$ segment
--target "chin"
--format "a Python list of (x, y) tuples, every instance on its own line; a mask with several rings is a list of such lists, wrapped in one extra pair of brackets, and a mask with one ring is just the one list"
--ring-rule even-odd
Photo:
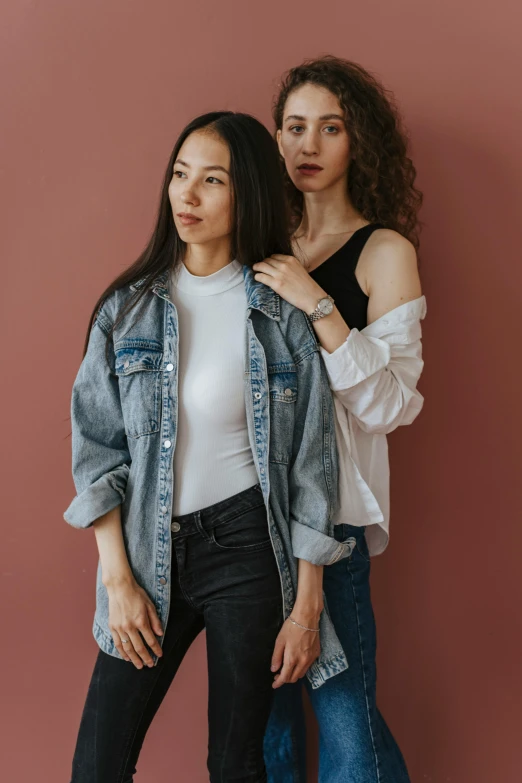
[(177, 232), (182, 242), (189, 244), (197, 241), (198, 243), (205, 242), (206, 238), (199, 235), (197, 230), (198, 226), (192, 226), (176, 225)]
[(311, 178), (307, 178), (303, 177), (299, 182), (294, 182), (294, 184), (298, 190), (304, 193), (308, 193), (319, 192), (326, 189), (327, 185), (323, 183), (319, 183), (318, 181)]

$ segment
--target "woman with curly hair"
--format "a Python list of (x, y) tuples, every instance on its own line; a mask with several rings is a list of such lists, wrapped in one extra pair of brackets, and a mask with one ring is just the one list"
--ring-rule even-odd
[[(255, 277), (308, 315), (319, 341), (334, 397), (340, 468), (340, 503), (335, 526), (337, 541), (350, 544), (352, 556), (324, 569), (324, 602), (348, 658), (349, 668), (321, 685), (306, 683), (320, 729), (320, 783), (403, 783), (409, 779), (403, 756), (376, 704), (376, 632), (370, 592), (370, 556), (384, 552), (389, 538), (389, 472), (386, 435), (399, 426), (411, 423), (422, 409), (423, 398), (415, 388), (423, 367), (420, 323), (427, 311), (417, 269), (418, 211), (423, 197), (414, 184), (416, 172), (408, 153), (407, 139), (393, 98), (371, 74), (355, 63), (330, 56), (303, 63), (287, 72), (276, 98), (273, 113), (294, 223), (293, 256), (275, 254), (254, 266)], [(291, 783), (305, 780), (305, 737), (300, 683), (295, 679), (278, 691), (265, 740), (265, 756), (270, 783)], [(317, 621), (323, 610), (322, 603), (315, 607)]]

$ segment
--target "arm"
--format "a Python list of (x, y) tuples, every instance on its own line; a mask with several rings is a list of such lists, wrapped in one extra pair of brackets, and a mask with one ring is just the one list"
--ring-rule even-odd
[(421, 292), (415, 250), (407, 240), (391, 231), (380, 231), (374, 236), (377, 241), (368, 248), (369, 252), (362, 267), (363, 283), (369, 294), (368, 315), (369, 325), (361, 332), (356, 329), (349, 330), (337, 311), (314, 324), (323, 348), (322, 352), (332, 389), (341, 403), (355, 418), (365, 432), (387, 434), (402, 425), (411, 423), (422, 409), (423, 399), (416, 387), (423, 368), (420, 319), (424, 317), (425, 305)]
[(326, 373), (308, 322), (298, 310), (293, 312), (288, 330), (295, 345), (301, 346), (300, 354), (295, 358), (298, 377), (294, 437), (294, 452), (289, 474), (290, 518), (293, 552), (298, 561), (298, 583), (296, 600), (290, 618), (286, 620), (276, 641), (272, 663), (272, 671), (280, 671), (274, 678), (274, 689), (302, 677), (320, 653), (320, 643), (317, 631), (323, 606), (323, 565), (332, 563), (349, 554), (349, 547), (336, 541), (333, 534), (332, 516), (337, 504), (337, 477), (338, 473), (333, 404)]
[[(100, 558), (103, 583), (107, 590), (109, 601), (109, 625), (115, 645), (123, 659), (132, 662), (139, 670), (144, 666), (153, 667), (153, 661), (144, 641), (158, 657), (162, 657), (162, 651), (155, 635), (161, 636), (163, 631), (153, 603), (145, 591), (136, 582), (129, 564), (124, 543), (121, 520), (121, 505), (113, 509), (94, 521), (93, 525)], [(129, 640), (124, 645), (121, 640)]]
[[(332, 389), (342, 404), (357, 420), (360, 427), (368, 432), (390, 432), (401, 424), (411, 423), (421, 409), (423, 400), (415, 388), (423, 368), (420, 323), (407, 323), (394, 329), (382, 329), (384, 315), (409, 302), (418, 301), (416, 322), (424, 316), (415, 250), (409, 241), (393, 231), (379, 230), (370, 239), (361, 257), (362, 285), (369, 295), (368, 316), (369, 327), (362, 332), (349, 329), (336, 307), (331, 315), (314, 322), (313, 326), (322, 347), (322, 352)], [(314, 309), (318, 300), (326, 294), (310, 276), (296, 258), (284, 256), (275, 256), (254, 266), (257, 279), (271, 287), (284, 298), (308, 314)]]
[[(113, 373), (114, 358), (111, 343), (106, 354), (107, 337), (110, 333), (111, 322), (102, 309), (98, 315), (90, 336), (88, 348), (73, 387), (72, 414), (73, 476), (78, 494), (64, 514), (66, 521), (78, 528), (94, 527), (102, 571), (102, 578), (109, 597), (109, 624), (115, 645), (124, 660), (132, 661), (137, 668), (154, 665), (152, 659), (142, 640), (160, 657), (161, 649), (154, 634), (161, 635), (163, 631), (153, 603), (142, 588), (135, 582), (128, 560), (124, 542), (121, 517), (121, 504), (124, 499), (131, 461), (125, 432), (117, 379)], [(130, 639), (130, 643), (122, 646), (122, 639)]]
[(74, 383), (71, 408), (73, 477), (77, 494), (64, 515), (65, 520), (76, 528), (88, 528), (95, 520), (121, 504), (124, 499), (131, 461), (124, 425), (117, 378), (114, 373), (114, 356), (111, 341), (106, 358), (106, 345), (112, 322), (102, 309), (99, 313), (91, 331), (88, 348)]
[(330, 565), (350, 553), (348, 546), (335, 540), (333, 518), (337, 508), (338, 490), (338, 463), (335, 433), (335, 413), (327, 375), (309, 323), (298, 310), (293, 312), (289, 326), (294, 344), (303, 346), (296, 359), (297, 379), (297, 395), (295, 415), (293, 458), (288, 475), (291, 535), (294, 556), (317, 566)]
[[(275, 644), (272, 660), (271, 670), (275, 673), (273, 688), (277, 689), (287, 682), (295, 682), (305, 675), (312, 663), (319, 657), (320, 651), (319, 633), (305, 629), (287, 619), (283, 625)], [(321, 614), (323, 607), (323, 567), (314, 565), (305, 560), (298, 560), (298, 586), (296, 600), (290, 617), (305, 628), (318, 629)]]

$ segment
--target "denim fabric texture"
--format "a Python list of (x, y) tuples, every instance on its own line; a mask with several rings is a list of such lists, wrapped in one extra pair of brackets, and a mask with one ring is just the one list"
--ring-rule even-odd
[(255, 486), (228, 499), (200, 511), (175, 518), (172, 532), (173, 556), (171, 618), (165, 637), (163, 656), (155, 667), (139, 670), (130, 664), (99, 651), (82, 718), (73, 764), (72, 783), (131, 783), (145, 735), (191, 643), (202, 629), (206, 628), (209, 679), (209, 745), (208, 766), (211, 783), (264, 783), (266, 776), (263, 754), (263, 738), (273, 697), (270, 663), (275, 641), (282, 622), (282, 600), (279, 575), (268, 530), (266, 509), (260, 486)]
[[(350, 668), (331, 678), (319, 689), (307, 688), (319, 726), (319, 783), (409, 783), (409, 776), (400, 750), (376, 704), (376, 631), (370, 591), (370, 558), (363, 527), (340, 524), (336, 526), (335, 534), (340, 542), (355, 542), (352, 555), (324, 570), (324, 591), (331, 618), (349, 660)], [(294, 685), (286, 685), (277, 691), (265, 738), (265, 756), (269, 783), (306, 783), (306, 736), (302, 705), (302, 682)]]
[[(99, 517), (121, 503), (123, 533), (129, 562), (135, 578), (152, 599), (165, 629), (168, 623), (172, 582), (172, 549), (170, 531), (173, 491), (173, 456), (176, 442), (178, 329), (177, 311), (169, 297), (166, 275), (157, 279), (140, 305), (139, 319), (133, 311), (114, 330), (106, 353), (107, 339), (118, 313), (133, 292), (130, 288), (117, 291), (101, 307), (91, 333), (88, 349), (74, 384), (72, 401), (73, 471), (77, 495), (63, 516), (76, 528), (87, 528)], [(247, 298), (245, 318), (245, 399), (250, 442), (267, 512), (270, 535), (280, 576), (285, 619), (290, 614), (295, 600), (298, 557), (319, 565), (331, 564), (350, 555), (351, 545), (335, 539), (333, 517), (337, 510), (338, 461), (335, 437), (335, 415), (327, 375), (312, 327), (305, 315), (255, 279), (251, 268), (243, 268)], [(306, 674), (314, 688), (348, 667), (346, 657), (326, 610), (321, 616), (321, 655)], [(108, 599), (98, 566), (94, 635), (102, 651), (119, 658), (108, 625)]]

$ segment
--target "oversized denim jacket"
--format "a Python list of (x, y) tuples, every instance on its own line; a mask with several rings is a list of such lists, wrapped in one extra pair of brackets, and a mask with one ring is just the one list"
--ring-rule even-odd
[[(73, 474), (77, 495), (63, 516), (73, 527), (84, 528), (121, 503), (123, 533), (128, 559), (134, 576), (153, 601), (164, 628), (168, 622), (171, 578), (171, 521), (173, 490), (173, 456), (176, 442), (178, 330), (177, 313), (163, 276), (156, 280), (141, 306), (139, 319), (134, 309), (115, 329), (106, 352), (107, 339), (118, 313), (139, 283), (110, 295), (96, 316), (86, 355), (75, 380), (72, 398)], [(285, 618), (289, 615), (295, 602), (298, 557), (325, 566), (351, 554), (352, 542), (340, 543), (334, 539), (332, 520), (337, 508), (338, 462), (335, 439), (334, 411), (328, 380), (314, 333), (305, 316), (253, 277), (251, 269), (244, 267), (247, 300), (245, 340), (245, 396), (249, 437), (268, 516), (269, 531), (280, 574)], [(314, 688), (348, 667), (347, 661), (326, 609), (321, 616), (321, 655), (306, 674)], [(108, 597), (98, 564), (97, 597), (93, 633), (102, 651), (119, 658), (108, 625)]]

